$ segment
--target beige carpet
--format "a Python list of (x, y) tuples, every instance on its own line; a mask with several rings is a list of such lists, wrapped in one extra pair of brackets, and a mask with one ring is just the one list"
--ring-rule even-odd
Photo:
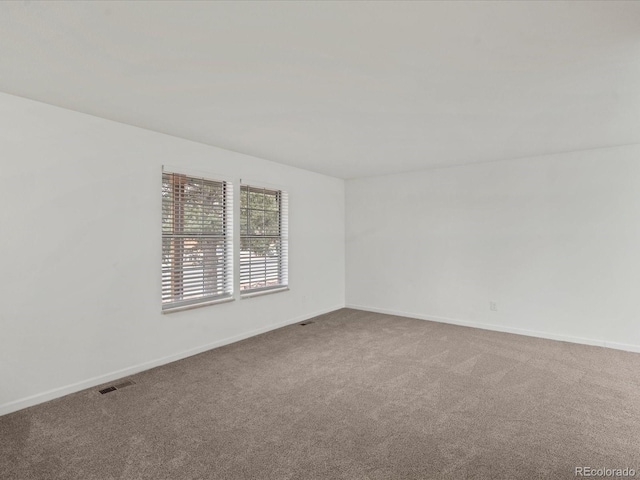
[(293, 325), (130, 377), (137, 384), (105, 395), (91, 389), (0, 418), (0, 479), (82, 479), (352, 479), (573, 479), (575, 466), (621, 468), (630, 467), (640, 471), (640, 355), (617, 351), (345, 309), (319, 317), (308, 326)]

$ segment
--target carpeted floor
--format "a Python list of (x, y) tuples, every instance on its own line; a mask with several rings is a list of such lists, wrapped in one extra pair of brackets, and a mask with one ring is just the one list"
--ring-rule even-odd
[(181, 479), (554, 479), (573, 478), (576, 466), (640, 469), (640, 354), (591, 347), (345, 309), (315, 318), (313, 324), (283, 328), (130, 377), (137, 384), (102, 396), (94, 388), (0, 418), (0, 478), (4, 480)]

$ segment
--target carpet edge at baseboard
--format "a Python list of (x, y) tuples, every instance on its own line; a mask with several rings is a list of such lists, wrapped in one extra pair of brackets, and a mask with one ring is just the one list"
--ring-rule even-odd
[(469, 320), (463, 320), (452, 318), (433, 315), (428, 315), (417, 313), (352, 304), (346, 304), (345, 308), (404, 317), (455, 325), (514, 334), (579, 344), (608, 348), (636, 353), (640, 353), (640, 345), (627, 344), (603, 340), (599, 340), (552, 333), (486, 323)]
[(270, 325), (184, 351), (132, 366), (112, 372), (87, 379), (71, 384), (52, 389), (23, 398), (11, 401), (0, 405), (0, 416), (5, 415), (58, 398), (138, 373), (220, 347), (293, 324), (344, 308), (344, 304), (303, 315), (275, 324)]

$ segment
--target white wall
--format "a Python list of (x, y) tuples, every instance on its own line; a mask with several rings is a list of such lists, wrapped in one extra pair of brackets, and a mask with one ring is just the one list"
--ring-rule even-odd
[[(94, 385), (216, 346), (344, 306), (344, 184), (341, 180), (0, 93), (0, 249), (2, 253), (0, 279), (0, 414)], [(290, 206), (289, 227), (290, 249), (289, 274), (290, 291), (170, 314), (161, 314), (160, 297), (161, 208), (160, 189), (162, 164), (283, 186), (289, 193)]]
[[(640, 351), (640, 145), (635, 145), (388, 176), (347, 181), (347, 306), (414, 316), (423, 318)], [(489, 310), (490, 301), (496, 302), (497, 311)]]

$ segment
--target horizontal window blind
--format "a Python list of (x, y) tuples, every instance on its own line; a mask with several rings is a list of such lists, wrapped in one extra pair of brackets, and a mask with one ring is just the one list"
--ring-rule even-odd
[(288, 286), (288, 196), (286, 192), (241, 184), (240, 195), (240, 289), (242, 294)]
[(231, 296), (233, 291), (232, 220), (232, 188), (228, 182), (198, 178), (176, 173), (163, 172), (162, 183), (162, 303), (163, 309), (200, 303)]

